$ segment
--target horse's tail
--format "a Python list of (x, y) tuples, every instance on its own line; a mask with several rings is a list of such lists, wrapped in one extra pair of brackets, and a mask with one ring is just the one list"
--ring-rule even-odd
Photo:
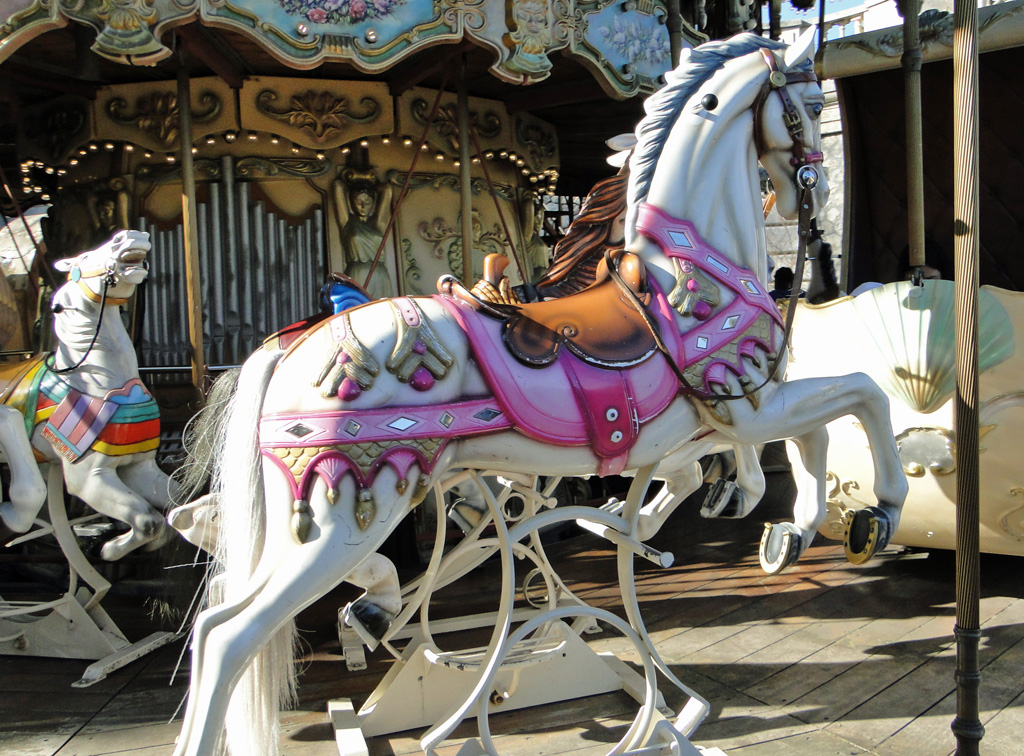
[[(252, 589), (249, 582), (263, 551), (265, 526), (263, 481), (256, 430), (269, 380), (284, 352), (259, 350), (246, 361), (238, 378), (237, 386), (223, 419), (223, 434), (210, 446), (215, 455), (212, 484), (218, 515), (218, 535), (215, 559), (221, 572), (210, 584), (209, 605), (243, 600)], [(234, 692), (226, 721), (228, 751), (232, 754), (277, 754), (279, 740), (278, 707), (291, 703), (296, 695), (293, 653), (295, 637), (294, 623), (289, 622), (257, 656), (241, 678)]]
[(213, 475), (219, 451), (222, 447), (229, 407), (237, 389), (241, 368), (231, 368), (220, 375), (213, 383), (206, 397), (203, 408), (189, 420), (184, 430), (182, 440), (186, 455), (184, 463), (172, 474), (178, 484), (176, 505), (187, 504), (199, 496)]

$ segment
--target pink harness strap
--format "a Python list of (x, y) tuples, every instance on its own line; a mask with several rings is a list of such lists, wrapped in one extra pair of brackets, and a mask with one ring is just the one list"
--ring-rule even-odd
[(708, 382), (724, 382), (726, 369), (741, 373), (740, 367), (715, 356), (731, 343), (738, 341), (738, 355), (750, 354), (756, 344), (768, 352), (772, 345), (756, 336), (751, 330), (756, 321), (766, 315), (781, 329), (783, 321), (777, 306), (753, 272), (730, 261), (701, 238), (692, 223), (674, 218), (658, 208), (647, 203), (640, 205), (636, 227), (638, 231), (659, 245), (667, 256), (676, 260), (681, 270), (687, 274), (694, 266), (736, 296), (704, 320), (695, 318), (693, 326), (680, 335), (686, 359), (678, 363), (683, 370), (705, 360), (712, 359), (705, 372), (705, 390), (709, 390)]

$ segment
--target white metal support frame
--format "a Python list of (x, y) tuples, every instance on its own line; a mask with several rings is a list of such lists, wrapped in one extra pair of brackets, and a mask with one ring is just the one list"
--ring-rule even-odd
[(110, 673), (173, 640), (177, 635), (169, 632), (156, 632), (133, 645), (99, 604), (112, 585), (89, 562), (82, 552), (74, 535), (73, 524), (68, 519), (63, 498), (63, 479), (60, 465), (50, 464), (48, 476), (48, 507), (51, 523), (37, 522), (38, 527), (7, 545), (12, 545), (52, 534), (56, 539), (69, 565), (68, 590), (57, 599), (49, 601), (0, 601), (0, 654), (94, 660), (74, 687), (86, 687), (103, 679)]
[[(480, 736), (463, 747), (458, 756), (497, 753), (489, 728), (490, 714), (624, 690), (641, 705), (636, 718), (609, 754), (722, 754), (696, 747), (688, 740), (710, 709), (708, 702), (681, 683), (658, 656), (643, 625), (633, 582), (632, 558), (637, 554), (663, 566), (672, 560), (633, 539), (639, 510), (654, 473), (654, 466), (640, 470), (631, 487), (626, 504), (618, 514), (588, 507), (572, 506), (553, 509), (555, 480), (539, 491), (537, 478), (516, 480), (497, 475), (505, 488), (495, 497), (482, 479), (492, 471), (463, 471), (434, 488), (438, 503), (450, 487), (472, 479), (479, 488), (490, 512), (447, 556), (443, 556), (444, 512), (439, 512), (436, 544), (425, 573), (403, 589), (408, 603), (382, 643), (397, 659), (358, 713), (347, 699), (329, 702), (329, 710), (341, 756), (364, 756), (368, 753), (365, 738), (431, 726), (419, 743), (426, 754), (432, 754), (465, 718), (475, 712)], [(576, 519), (617, 546), (621, 589), (628, 621), (584, 603), (565, 586), (545, 554), (538, 534), (543, 527)], [(496, 552), (502, 564), (502, 584), (498, 611), (431, 623), (429, 609), (430, 595), (463, 576)], [(593, 652), (580, 635), (596, 628), (597, 622), (615, 629), (631, 642), (643, 668), (642, 676), (613, 655)], [(487, 647), (441, 652), (433, 636), (447, 631), (493, 626)], [(534, 608), (513, 609), (515, 578), (513, 556), (533, 565), (523, 585), (525, 595), (530, 581), (543, 578), (546, 594), (543, 601), (530, 601)], [(668, 711), (655, 682), (658, 669), (690, 698), (678, 714)], [(356, 633), (346, 627), (341, 632), (347, 660), (359, 664)], [(512, 516), (507, 503), (514, 495), (523, 501), (523, 513)], [(389, 643), (399, 637), (410, 639), (402, 654)], [(495, 525), (495, 537), (480, 537), (488, 523)], [(418, 611), (419, 624), (407, 624)]]

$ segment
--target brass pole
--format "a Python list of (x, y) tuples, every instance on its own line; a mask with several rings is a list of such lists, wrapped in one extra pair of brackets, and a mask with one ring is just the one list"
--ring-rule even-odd
[(180, 164), (182, 185), (182, 201), (188, 325), (191, 356), (191, 375), (193, 384), (202, 397), (204, 392), (207, 369), (205, 364), (202, 325), (202, 312), (198, 250), (199, 245), (196, 212), (195, 176), (192, 149), (192, 118), (189, 74), (184, 61), (184, 54), (179, 46), (179, 55), (177, 77), (177, 97), (179, 117)]
[(902, 62), (905, 84), (905, 100), (907, 167), (907, 197), (909, 264), (911, 268), (921, 267), (925, 263), (922, 123), (921, 78), (922, 55), (919, 24), (920, 0), (906, 0), (902, 3), (904, 47)]
[(471, 159), (469, 124), (469, 110), (466, 77), (466, 58), (462, 56), (461, 72), (457, 94), (457, 102), (459, 137), (460, 178), (461, 220), (462, 246), (463, 250), (463, 282), (468, 286), (472, 286), (473, 268), (472, 205), (470, 169)]
[(979, 718), (980, 667), (979, 662), (980, 621), (979, 466), (978, 314), (979, 268), (979, 121), (977, 25), (978, 17), (976, 0), (954, 0), (954, 213), (956, 373), (955, 436), (957, 440), (956, 575), (956, 663), (957, 713), (950, 727), (957, 740), (956, 756), (978, 756), (984, 728)]

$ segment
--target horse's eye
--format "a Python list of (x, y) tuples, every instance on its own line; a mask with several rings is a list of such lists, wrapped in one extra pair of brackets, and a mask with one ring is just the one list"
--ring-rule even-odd
[(823, 103), (813, 103), (808, 105), (808, 110), (812, 118), (819, 118), (823, 110)]

